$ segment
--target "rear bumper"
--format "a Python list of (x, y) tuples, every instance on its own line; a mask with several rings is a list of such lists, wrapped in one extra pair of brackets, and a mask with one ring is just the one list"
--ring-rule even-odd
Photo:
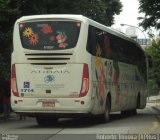
[[(73, 116), (89, 114), (92, 112), (93, 105), (93, 101), (90, 97), (78, 98), (40, 98), (26, 98), (16, 97), (12, 97), (11, 100), (11, 104), (12, 108), (16, 113), (20, 113), (24, 114), (28, 116), (36, 116), (43, 115), (43, 116), (47, 115), (47, 116), (51, 115), (63, 117), (69, 116)], [(43, 107), (43, 101), (52, 101), (55, 103), (54, 107)], [(84, 101), (84, 105), (83, 103)], [(15, 103), (16, 102), (18, 103)]]

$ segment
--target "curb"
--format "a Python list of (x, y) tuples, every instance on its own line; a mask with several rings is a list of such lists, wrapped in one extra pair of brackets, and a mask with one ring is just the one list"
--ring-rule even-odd
[(150, 103), (160, 103), (160, 99), (158, 100), (150, 100), (146, 102)]

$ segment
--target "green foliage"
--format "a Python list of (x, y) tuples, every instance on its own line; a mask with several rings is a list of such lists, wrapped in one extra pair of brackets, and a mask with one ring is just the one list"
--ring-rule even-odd
[(0, 50), (0, 76), (1, 80), (9, 80), (10, 74), (10, 64), (11, 54), (12, 42), (12, 38), (13, 22), (14, 24), (16, 17), (17, 19), (18, 11), (18, 10), (15, 3), (14, 4), (15, 0), (0, 0), (0, 43), (1, 41)]
[(93, 19), (101, 23), (109, 26), (113, 24), (114, 22), (114, 15), (121, 13), (122, 5), (120, 1), (121, 0), (0, 0), (0, 43), (1, 41), (0, 50), (0, 78), (3, 80), (9, 80), (10, 74), (10, 65), (12, 46), (12, 38), (13, 26), (15, 21), (22, 16), (28, 15), (47, 14), (81, 14)]
[(160, 29), (160, 21), (159, 23), (160, 15), (160, 1), (158, 0), (139, 0), (140, 5), (139, 8), (139, 12), (141, 12), (145, 14), (145, 16), (144, 17), (140, 17), (138, 18), (142, 20), (143, 21), (139, 24), (145, 29), (152, 27), (157, 28), (155, 29)]
[(88, 17), (93, 19), (103, 24), (110, 26), (114, 23), (114, 15), (118, 15), (121, 11), (122, 7), (120, 0), (53, 0), (38, 0), (40, 1), (34, 0), (23, 0), (23, 1), (18, 3), (18, 5), (22, 15), (44, 14), (81, 14)]
[(160, 88), (160, 38), (156, 38), (158, 39), (153, 39), (151, 45), (146, 48), (145, 47), (145, 51), (152, 57), (152, 61), (153, 65), (152, 63), (152, 68), (149, 68), (149, 79), (151, 79), (155, 81), (159, 88)]
[(154, 80), (150, 80), (152, 79), (148, 80), (148, 90), (149, 96), (158, 95), (159, 91), (159, 89), (157, 85)]

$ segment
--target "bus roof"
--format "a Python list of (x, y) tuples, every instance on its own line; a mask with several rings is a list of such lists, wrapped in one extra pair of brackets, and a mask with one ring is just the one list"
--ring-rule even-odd
[(39, 20), (52, 19), (54, 18), (59, 19), (63, 19), (67, 20), (71, 19), (74, 20), (78, 20), (89, 24), (102, 30), (104, 30), (109, 33), (119, 37), (123, 39), (133, 43), (143, 51), (144, 51), (138, 43), (134, 40), (125, 34), (112, 28), (108, 26), (106, 26), (93, 20), (86, 17), (82, 15), (66, 14), (45, 14), (43, 15), (36, 15), (24, 16), (17, 20), (17, 22), (28, 21), (35, 19)]

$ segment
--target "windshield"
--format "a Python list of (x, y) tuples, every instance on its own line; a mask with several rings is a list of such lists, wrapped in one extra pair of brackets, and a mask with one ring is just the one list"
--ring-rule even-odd
[(78, 40), (80, 29), (81, 24), (80, 22), (66, 21), (43, 21), (39, 22), (32, 22), (20, 23), (19, 26), (20, 33), (20, 37), (22, 44), (22, 45), (25, 49), (36, 50), (58, 50), (74, 48), (76, 45)]

